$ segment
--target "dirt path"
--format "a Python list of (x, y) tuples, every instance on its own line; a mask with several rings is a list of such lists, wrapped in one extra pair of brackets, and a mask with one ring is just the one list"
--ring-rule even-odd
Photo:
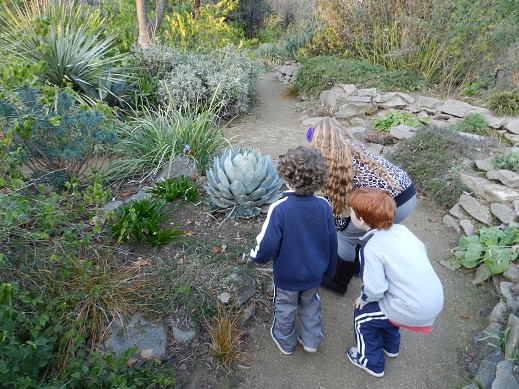
[[(486, 327), (488, 310), (496, 304), (496, 298), (489, 287), (471, 285), (472, 276), (461, 271), (450, 271), (439, 264), (439, 260), (448, 258), (452, 247), (456, 246), (459, 236), (441, 222), (443, 213), (435, 209), (424, 199), (420, 199), (417, 208), (405, 223), (428, 247), (429, 256), (443, 284), (445, 295), (445, 306), (430, 335), (424, 335), (402, 330), (402, 344), (399, 357), (386, 361), (386, 375), (382, 378), (374, 378), (350, 363), (344, 353), (347, 348), (354, 345), (353, 325), (353, 301), (357, 296), (360, 286), (359, 280), (354, 279), (345, 297), (338, 297), (326, 291), (321, 291), (324, 342), (316, 354), (307, 354), (299, 345), (291, 356), (281, 354), (269, 336), (270, 322), (258, 322), (251, 334), (249, 356), (252, 366), (247, 372), (247, 381), (240, 387), (254, 389), (278, 389), (393, 388), (460, 388), (469, 383), (461, 373), (457, 360), (458, 352), (465, 351), (476, 331), (480, 331)], [(303, 114), (297, 111), (297, 100), (285, 97), (287, 87), (276, 81), (274, 73), (266, 73), (261, 81), (259, 89), (260, 104), (252, 111), (248, 118), (225, 131), (227, 136), (235, 136), (233, 144), (248, 145), (260, 148), (264, 153), (271, 154), (274, 159), (289, 148), (305, 143), (305, 127), (301, 121)]]
[(265, 154), (270, 154), (274, 160), (289, 149), (307, 143), (304, 136), (306, 129), (302, 125), (301, 118), (303, 114), (297, 111), (297, 100), (288, 96), (287, 91), (288, 87), (278, 82), (275, 73), (265, 73), (258, 86), (258, 97), (260, 101), (245, 118), (235, 125), (231, 126), (224, 134), (232, 140), (233, 145), (252, 146), (258, 148)]

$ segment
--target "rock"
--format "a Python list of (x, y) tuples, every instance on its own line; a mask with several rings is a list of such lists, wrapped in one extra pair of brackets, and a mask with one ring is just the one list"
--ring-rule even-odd
[(505, 129), (510, 132), (514, 134), (519, 135), (519, 119), (514, 119), (512, 120), (511, 120), (506, 124), (504, 126)]
[(489, 202), (500, 202), (505, 203), (519, 200), (519, 192), (515, 190), (502, 185), (492, 183), (485, 179), (480, 178), (461, 173), (460, 177), (463, 183), (475, 193), (475, 195), (484, 199)]
[(509, 281), (515, 283), (519, 283), (519, 270), (518, 266), (515, 262), (511, 262), (509, 265), (508, 269), (503, 273), (503, 276)]
[(401, 109), (405, 108), (414, 101), (414, 98), (404, 93), (394, 92), (390, 92), (388, 93), (382, 94), (379, 101), (376, 101), (379, 106), (385, 109)]
[(508, 224), (514, 221), (516, 217), (514, 210), (512, 208), (500, 203), (492, 203), (490, 207), (492, 214), (502, 222), (505, 224)]
[(510, 140), (514, 145), (519, 145), (519, 135), (508, 133), (507, 133), (504, 135), (506, 139)]
[(482, 160), (475, 160), (475, 163), (478, 169), (488, 172), (489, 171), (494, 170), (494, 167), (491, 161), (492, 161), (492, 157)]
[(172, 326), (172, 330), (173, 336), (176, 342), (182, 344), (187, 343), (195, 339), (196, 337), (196, 331), (195, 331), (191, 329), (182, 329), (178, 327), (174, 326)]
[(492, 215), (488, 207), (483, 205), (474, 198), (470, 196), (463, 194), (458, 201), (460, 205), (466, 212), (477, 220), (487, 225), (491, 225), (493, 220)]
[(414, 113), (422, 111), (422, 110), (430, 114), (433, 114), (437, 112), (438, 107), (442, 105), (441, 101), (435, 98), (423, 96), (420, 96), (413, 101), (409, 106), (409, 110)]
[(363, 115), (373, 111), (376, 107), (371, 103), (360, 102), (356, 101), (356, 102), (351, 101), (347, 103), (340, 106), (338, 111), (334, 113), (334, 116), (339, 119), (345, 119), (360, 115)]
[(416, 135), (416, 128), (411, 127), (409, 126), (401, 124), (395, 127), (394, 127), (390, 130), (390, 134), (394, 137), (400, 140), (404, 139), (408, 139), (411, 138)]
[(254, 294), (256, 290), (256, 283), (255, 279), (246, 274), (231, 273), (226, 279), (227, 286), (229, 287), (231, 295), (236, 302), (237, 306), (241, 306), (251, 298)]
[(137, 347), (137, 354), (147, 349), (147, 355), (150, 355), (150, 358), (160, 358), (166, 353), (166, 330), (164, 325), (160, 323), (147, 321), (139, 315), (133, 315), (129, 324), (124, 325), (118, 320), (113, 320), (111, 333), (108, 339), (104, 342), (103, 347), (117, 356), (119, 356), (132, 347)]
[(459, 203), (456, 203), (449, 211), (450, 214), (459, 219), (465, 218), (466, 216), (466, 214), (460, 206)]
[(370, 152), (374, 153), (375, 154), (381, 155), (383, 150), (384, 146), (376, 143), (366, 143), (366, 149)]
[(486, 175), (488, 179), (500, 181), (502, 184), (508, 187), (515, 188), (519, 187), (519, 174), (509, 170), (498, 169), (500, 170), (494, 170), (488, 171)]
[(189, 177), (195, 176), (197, 172), (193, 160), (184, 156), (177, 156), (170, 164), (170, 165), (163, 170), (156, 178), (155, 181), (159, 182), (164, 181), (169, 178), (171, 179), (175, 179), (183, 175)]
[(505, 315), (507, 312), (507, 308), (505, 303), (501, 301), (494, 306), (494, 307), (490, 315), (489, 316), (489, 321), (492, 322), (496, 322), (502, 325), (506, 324), (505, 323)]
[(504, 358), (502, 351), (498, 350), (488, 355), (481, 361), (477, 372), (473, 380), (478, 384), (481, 389), (491, 389), (495, 375), (497, 370), (497, 366)]
[(124, 202), (117, 200), (118, 201), (113, 201), (106, 204), (102, 209), (104, 211), (114, 211), (124, 204)]
[(373, 98), (377, 96), (377, 89), (375, 88), (370, 88), (368, 89), (359, 89), (357, 92), (357, 96), (369, 96), (371, 102), (371, 98)]
[(460, 227), (459, 220), (452, 216), (448, 214), (446, 214), (443, 218), (443, 223), (451, 227), (458, 233), (462, 232), (461, 231)]
[(508, 332), (506, 334), (507, 338), (505, 344), (505, 359), (513, 359), (516, 355), (519, 349), (519, 318), (513, 314), (510, 314), (507, 323)]
[(218, 297), (219, 300), (224, 304), (228, 304), (231, 298), (231, 297), (230, 293), (226, 292), (222, 292)]
[(498, 363), (495, 376), (491, 389), (519, 389), (519, 384), (515, 376), (513, 368), (514, 368), (514, 361), (509, 360), (505, 360)]
[(124, 203), (126, 204), (130, 204), (135, 201), (138, 201), (151, 198), (153, 194), (148, 192), (148, 190), (152, 188), (150, 187), (142, 187), (138, 192), (138, 193), (128, 198)]
[(462, 219), (461, 221), (460, 219), (460, 225), (464, 232), (464, 233), (467, 237), (472, 236), (474, 236), (476, 233), (476, 229), (474, 225), (470, 220), (466, 219)]
[(242, 310), (239, 318), (238, 323), (239, 325), (243, 325), (247, 320), (255, 314), (255, 307), (254, 305), (250, 305)]
[(490, 323), (483, 332), (484, 333), (479, 333), (476, 337), (475, 342), (477, 346), (477, 349), (475, 357), (476, 360), (481, 360), (498, 349), (499, 349), (499, 340), (498, 340), (501, 335), (503, 327), (500, 323), (496, 322), (490, 322)]
[(358, 94), (358, 90), (356, 86), (353, 84), (338, 84), (339, 89), (348, 95), (352, 96), (356, 96)]
[(501, 292), (505, 299), (506, 305), (508, 310), (512, 312), (516, 312), (519, 307), (519, 303), (517, 297), (512, 291), (512, 289), (514, 285), (514, 283), (510, 282), (501, 282), (500, 286)]
[(329, 107), (335, 110), (338, 97), (341, 95), (337, 92), (332, 90), (325, 90), (320, 93), (319, 100), (320, 104), (326, 107)]
[(457, 100), (451, 99), (447, 99), (442, 105), (438, 107), (438, 111), (455, 117), (462, 118), (466, 116), (469, 111), (470, 113), (473, 108), (470, 104)]

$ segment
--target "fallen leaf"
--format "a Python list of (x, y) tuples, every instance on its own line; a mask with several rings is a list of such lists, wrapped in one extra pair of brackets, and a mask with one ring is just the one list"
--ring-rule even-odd
[(185, 230), (184, 233), (184, 235), (189, 237), (194, 235), (194, 232), (193, 231), (189, 231)]
[(142, 358), (147, 359), (151, 359), (153, 355), (153, 350), (151, 347), (150, 349), (146, 349), (140, 352), (139, 354)]
[(213, 289), (209, 291), (209, 295), (211, 296), (213, 295), (218, 291), (216, 289)]
[(146, 259), (142, 259), (142, 257), (139, 257), (137, 261), (136, 261), (131, 265), (135, 268), (139, 268), (143, 266), (149, 265), (150, 263), (150, 261)]
[(218, 253), (222, 253), (222, 248), (218, 247), (216, 247), (212, 249), (213, 252)]
[(129, 359), (126, 364), (128, 368), (132, 368), (138, 361), (138, 358), (134, 357), (133, 357)]
[(433, 223), (437, 222), (441, 219), (432, 218), (429, 218), (429, 221)]
[(469, 316), (464, 314), (460, 314), (459, 317), (460, 318), (464, 319), (468, 319), (470, 318)]
[(196, 308), (193, 308), (190, 313), (194, 313), (196, 310)]

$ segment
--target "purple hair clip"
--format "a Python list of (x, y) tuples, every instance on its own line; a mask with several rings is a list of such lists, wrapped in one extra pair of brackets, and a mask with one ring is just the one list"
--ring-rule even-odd
[(314, 134), (314, 129), (315, 128), (311, 127), (307, 130), (306, 136), (306, 140), (309, 142), (311, 142), (312, 139)]

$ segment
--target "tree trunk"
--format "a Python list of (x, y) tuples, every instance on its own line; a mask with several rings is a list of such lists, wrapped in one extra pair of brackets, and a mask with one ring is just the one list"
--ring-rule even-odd
[(194, 0), (193, 5), (193, 17), (195, 20), (199, 18), (200, 14), (201, 1), (199, 0)]
[(155, 16), (153, 20), (149, 21), (147, 10), (147, 0), (136, 0), (136, 8), (139, 30), (138, 43), (142, 49), (146, 49), (152, 44), (155, 38), (156, 32), (162, 21), (164, 16), (167, 0), (156, 0), (155, 5)]

